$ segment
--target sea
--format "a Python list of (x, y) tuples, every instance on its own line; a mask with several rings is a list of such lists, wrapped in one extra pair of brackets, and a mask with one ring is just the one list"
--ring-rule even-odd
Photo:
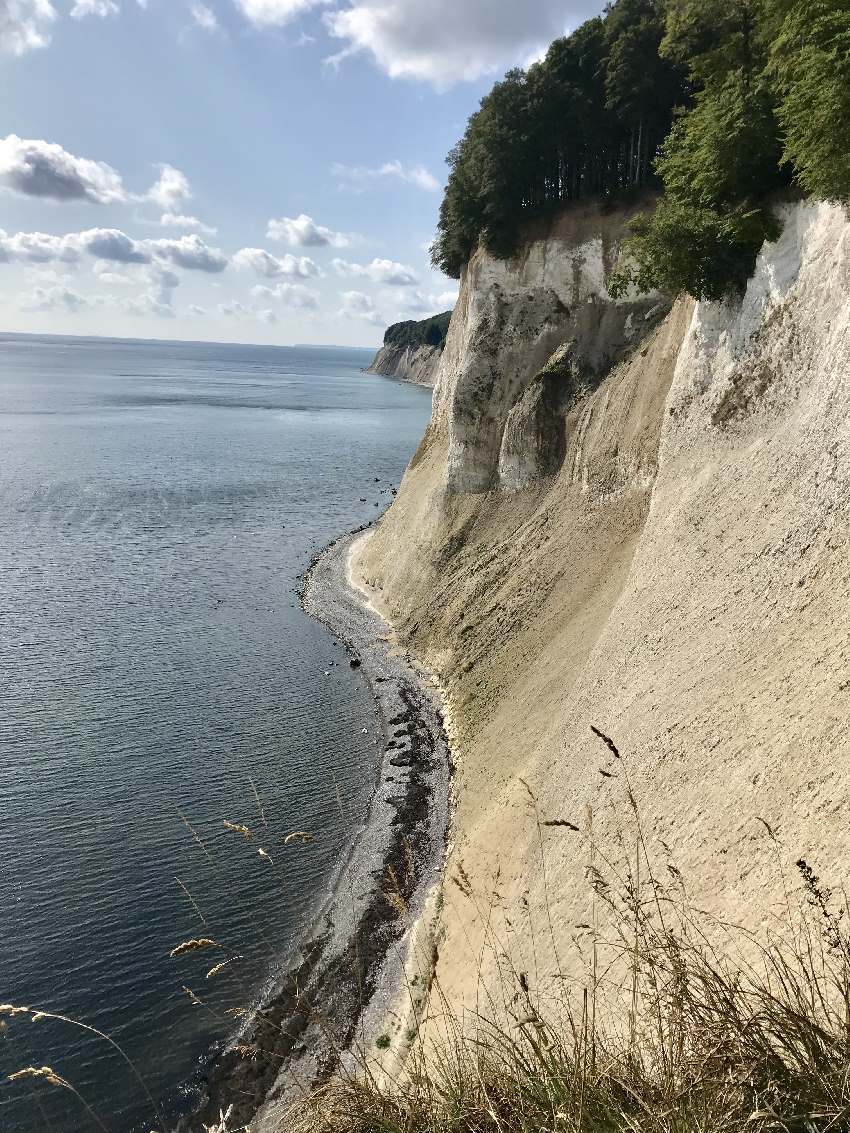
[[(5, 1133), (146, 1133), (190, 1110), (205, 1068), (294, 956), (366, 811), (377, 773), (377, 719), (366, 683), (329, 632), (300, 609), (297, 591), (314, 554), (342, 533), (375, 520), (388, 503), (426, 427), (431, 398), (419, 388), (364, 373), (372, 352), (338, 348), (300, 348), (0, 335), (0, 1005), (0, 1132)], [(8, 1079), (27, 1067), (49, 1067), (53, 1074)], [(187, 941), (214, 941), (171, 956)]]

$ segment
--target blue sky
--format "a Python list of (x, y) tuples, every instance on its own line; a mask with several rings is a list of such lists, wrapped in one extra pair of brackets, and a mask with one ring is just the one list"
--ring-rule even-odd
[(273, 343), (377, 344), (387, 323), (450, 308), (457, 284), (429, 268), (427, 247), (434, 231), (445, 175), (445, 157), (482, 95), (507, 67), (531, 60), (553, 39), (602, 7), (596, 0), (0, 0), (0, 69), (4, 86), (0, 123), (0, 330)]

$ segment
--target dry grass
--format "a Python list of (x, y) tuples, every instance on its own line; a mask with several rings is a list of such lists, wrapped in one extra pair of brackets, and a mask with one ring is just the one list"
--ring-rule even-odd
[[(614, 760), (625, 791), (630, 839), (623, 835), (619, 859), (592, 843), (592, 821), (587, 874), (594, 911), (581, 961), (538, 985), (512, 961), (494, 929), (488, 947), (500, 960), (501, 986), (481, 997), (487, 1006), (459, 1018), (453, 1015), (436, 980), (432, 989), (428, 1037), (415, 1042), (402, 1075), (393, 1083), (374, 1075), (374, 1051), (363, 1053), (357, 1072), (334, 1078), (280, 1128), (287, 1133), (673, 1133), (829, 1133), (850, 1130), (850, 945), (845, 902), (826, 889), (806, 861), (797, 862), (797, 898), (789, 895), (783, 915), (761, 938), (742, 928), (719, 923), (691, 904), (678, 870), (665, 858), (660, 864), (651, 859), (623, 757), (608, 736), (596, 732)], [(461, 863), (449, 879), (484, 923), (491, 923), (492, 897), (477, 894)], [(537, 826), (563, 826), (566, 837), (579, 834), (567, 821), (542, 823), (533, 791), (527, 788)], [(554, 933), (550, 903), (541, 931)], [(542, 837), (540, 870), (547, 870)]]

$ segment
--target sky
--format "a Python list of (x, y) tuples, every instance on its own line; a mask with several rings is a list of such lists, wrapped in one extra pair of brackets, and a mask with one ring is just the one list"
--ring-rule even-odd
[(601, 0), (0, 0), (0, 293), (1, 331), (282, 344), (304, 343), (375, 346), (389, 323), (433, 314), (453, 306), (458, 284), (430, 268), (429, 255), (446, 174), (445, 158), (483, 95), (506, 69), (538, 58), (550, 42), (602, 8)]

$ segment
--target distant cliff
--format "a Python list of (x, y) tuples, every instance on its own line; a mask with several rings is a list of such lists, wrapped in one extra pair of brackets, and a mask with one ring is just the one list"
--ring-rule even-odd
[(423, 321), (407, 321), (391, 325), (386, 332), (383, 346), (374, 359), (369, 372), (399, 379), (430, 387), (434, 387), (452, 313), (446, 312)]

